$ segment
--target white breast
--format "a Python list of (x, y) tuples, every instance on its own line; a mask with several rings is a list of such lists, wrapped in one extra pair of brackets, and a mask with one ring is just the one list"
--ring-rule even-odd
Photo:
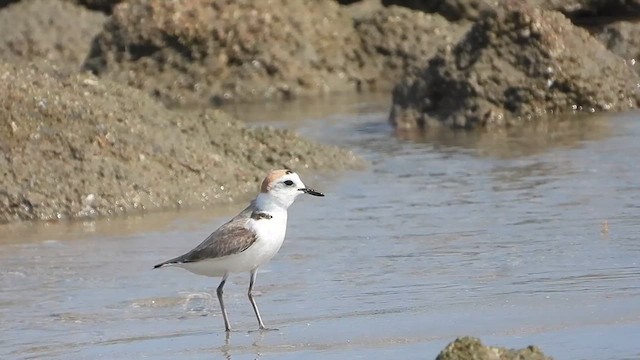
[(257, 240), (250, 248), (245, 251), (250, 253), (255, 257), (257, 262), (256, 267), (267, 262), (278, 252), (282, 245), (286, 234), (287, 220), (287, 211), (270, 212), (272, 219), (260, 219), (258, 220), (250, 219), (248, 225), (257, 235)]
[(240, 253), (217, 258), (201, 260), (196, 262), (175, 264), (196, 274), (207, 276), (221, 276), (226, 273), (249, 272), (268, 262), (279, 250), (285, 238), (287, 221), (287, 215), (286, 211), (269, 212), (271, 219), (263, 218), (257, 220), (248, 218), (247, 227), (257, 233), (257, 239), (254, 244), (244, 251)]

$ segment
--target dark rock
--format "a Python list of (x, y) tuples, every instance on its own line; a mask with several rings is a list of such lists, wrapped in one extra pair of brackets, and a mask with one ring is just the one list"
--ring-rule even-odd
[(59, 65), (79, 70), (90, 48), (91, 39), (99, 32), (106, 18), (104, 15), (90, 11), (82, 7), (66, 1), (58, 0), (25, 0), (4, 8), (0, 12), (0, 61), (21, 62), (34, 61), (44, 59)]
[(96, 37), (90, 54), (86, 62), (86, 68), (101, 76), (137, 87), (157, 96), (168, 104), (196, 104), (207, 105), (235, 101), (263, 99), (285, 99), (302, 95), (319, 95), (330, 92), (352, 91), (363, 84), (358, 76), (365, 60), (360, 55), (361, 44), (351, 19), (334, 0), (269, 1), (229, 0), (183, 0), (169, 1), (131, 0), (117, 5), (103, 32)]
[(355, 21), (355, 26), (362, 39), (366, 57), (376, 70), (378, 82), (387, 81), (394, 84), (398, 82), (404, 74), (414, 73), (423, 68), (427, 59), (434, 55), (441, 46), (450, 46), (456, 43), (469, 27), (464, 24), (455, 24), (449, 22), (438, 14), (428, 14), (400, 7), (393, 6), (380, 9), (371, 15)]
[(435, 13), (444, 0), (382, 0), (382, 4), (385, 6), (399, 6), (408, 8), (413, 10), (417, 10), (429, 13)]
[(442, 124), (452, 127), (469, 128), (480, 126), (500, 126), (550, 114), (584, 111), (588, 112), (624, 110), (637, 107), (640, 100), (638, 90), (638, 76), (621, 58), (610, 52), (584, 30), (573, 25), (568, 19), (558, 12), (541, 10), (509, 0), (498, 10), (485, 13), (457, 45), (451, 50), (445, 49), (432, 58), (423, 73), (415, 77), (408, 77), (394, 89), (390, 120), (400, 129), (408, 130)]
[(70, 0), (75, 2), (92, 10), (102, 11), (103, 12), (109, 14), (112, 12), (114, 6), (121, 2), (127, 0)]
[(624, 17), (640, 15), (640, 0), (527, 0), (533, 5), (548, 9), (559, 11), (572, 18), (581, 17), (601, 17), (620, 16)]
[(20, 1), (21, 0), (0, 0), (0, 8), (6, 7), (7, 6), (13, 3)]
[(296, 169), (352, 167), (362, 163), (352, 154), (333, 147), (321, 146), (302, 140), (290, 131), (265, 128), (248, 128), (222, 111), (171, 111), (138, 90), (96, 78), (90, 74), (72, 75), (43, 64), (23, 66), (0, 63), (0, 223), (33, 219), (54, 220), (62, 218), (83, 218), (224, 202), (257, 189), (259, 181), (268, 169), (283, 167)]
[(518, 350), (483, 345), (479, 339), (471, 337), (462, 337), (457, 339), (445, 347), (436, 358), (436, 360), (527, 360), (551, 360), (552, 358), (547, 356), (538, 348), (534, 346), (530, 346), (526, 348)]

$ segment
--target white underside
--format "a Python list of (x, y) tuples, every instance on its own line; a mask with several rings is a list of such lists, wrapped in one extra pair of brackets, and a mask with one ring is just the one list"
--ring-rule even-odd
[(268, 262), (276, 254), (280, 247), (275, 248), (266, 246), (257, 242), (248, 249), (241, 253), (213, 259), (207, 259), (195, 262), (174, 264), (174, 265), (185, 269), (195, 274), (213, 277), (217, 277), (222, 276), (226, 273), (247, 272), (254, 270)]
[(273, 218), (268, 220), (250, 220), (248, 226), (258, 234), (258, 239), (249, 248), (242, 252), (237, 254), (217, 258), (201, 260), (196, 262), (171, 264), (185, 269), (195, 274), (213, 277), (220, 277), (227, 273), (244, 272), (249, 272), (254, 270), (263, 265), (272, 259), (282, 246), (286, 232), (287, 214), (285, 212), (277, 214), (273, 214)]

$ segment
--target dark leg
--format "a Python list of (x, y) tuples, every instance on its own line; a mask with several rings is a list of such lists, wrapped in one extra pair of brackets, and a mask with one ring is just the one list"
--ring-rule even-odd
[(216, 292), (220, 305), (225, 325), (225, 331), (227, 332), (231, 331), (231, 330), (226, 310), (224, 305), (223, 296), (223, 288), (225, 284), (228, 274), (224, 274), (224, 275), (221, 282), (218, 287)]
[(256, 279), (257, 273), (257, 269), (254, 269), (251, 273), (250, 282), (248, 292), (248, 297), (251, 303), (258, 321), (260, 330), (266, 330), (266, 328), (262, 320), (256, 303), (254, 298), (252, 294), (253, 287)]

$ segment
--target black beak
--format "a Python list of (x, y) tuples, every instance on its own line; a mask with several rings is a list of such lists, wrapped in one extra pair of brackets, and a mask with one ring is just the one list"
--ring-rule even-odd
[(302, 188), (298, 190), (301, 191), (307, 194), (315, 196), (323, 197), (326, 196), (322, 193), (315, 190), (311, 188)]

